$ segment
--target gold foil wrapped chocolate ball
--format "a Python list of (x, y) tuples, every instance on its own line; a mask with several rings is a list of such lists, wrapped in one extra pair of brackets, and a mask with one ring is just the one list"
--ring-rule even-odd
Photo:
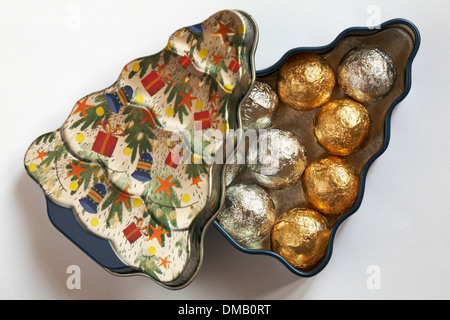
[(329, 241), (330, 229), (326, 220), (321, 214), (314, 210), (305, 208), (295, 208), (284, 213), (276, 220), (271, 233), (271, 250), (281, 256), (294, 267), (301, 270), (306, 270), (314, 268), (322, 259), (326, 254)]
[(224, 207), (217, 216), (217, 220), (222, 227), (237, 241), (243, 244), (251, 244), (260, 241), (269, 235), (276, 218), (275, 204), (264, 189), (256, 185), (235, 184), (227, 188)]
[(393, 87), (396, 77), (396, 69), (392, 58), (381, 48), (367, 45), (354, 48), (347, 53), (342, 59), (338, 68), (337, 80), (339, 85), (347, 95), (362, 103), (370, 102), (374, 102), (387, 95)]
[(354, 100), (348, 99), (340, 99), (329, 102), (319, 110), (315, 117), (313, 126), (315, 136), (319, 144), (330, 154), (341, 156), (346, 156), (354, 153), (362, 149), (367, 143), (370, 137), (372, 125), (370, 115), (364, 106)]
[(331, 156), (324, 159), (320, 159), (310, 163), (305, 170), (302, 180), (302, 185), (306, 199), (312, 207), (323, 214), (336, 215), (342, 214), (348, 211), (354, 204), (358, 195), (360, 183), (360, 176), (356, 169), (343, 158), (335, 156)]
[(278, 76), (278, 95), (280, 100), (298, 110), (305, 111), (310, 110), (323, 105), (329, 100), (335, 85), (335, 78), (333, 70), (329, 62), (319, 55), (311, 53), (304, 53), (292, 56), (285, 61), (280, 68)]
[(258, 138), (258, 143), (252, 143), (249, 147), (247, 157), (247, 166), (255, 182), (261, 186), (272, 189), (282, 189), (293, 185), (299, 182), (302, 174), (306, 166), (307, 162), (305, 149), (298, 137), (293, 133), (287, 130), (277, 129), (272, 129), (261, 132)]
[(247, 129), (251, 128), (254, 129), (267, 128), (271, 126), (274, 117), (275, 117), (279, 101), (277, 94), (270, 85), (262, 81), (256, 80), (254, 85), (248, 97), (243, 102), (240, 109), (243, 129)]

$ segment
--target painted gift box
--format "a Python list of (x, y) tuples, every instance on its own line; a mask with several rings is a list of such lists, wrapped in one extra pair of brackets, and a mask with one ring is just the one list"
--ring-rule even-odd
[(116, 145), (118, 141), (118, 137), (122, 137), (126, 135), (124, 131), (118, 124), (115, 128), (112, 128), (111, 124), (108, 119), (104, 120), (106, 121), (96, 124), (101, 126), (104, 131), (99, 131), (94, 142), (92, 147), (92, 151), (96, 152), (101, 155), (108, 157), (111, 157), (115, 149)]
[(173, 168), (176, 169), (181, 161), (181, 157), (180, 152), (179, 152), (175, 149), (178, 149), (175, 147), (169, 152), (166, 158), (164, 163), (168, 166)]
[(134, 222), (128, 226), (128, 227), (123, 230), (123, 232), (126, 238), (131, 244), (133, 243), (142, 236), (141, 232), (140, 231)]
[(148, 233), (146, 228), (142, 226), (143, 222), (143, 220), (139, 218), (135, 217), (136, 222), (132, 222), (129, 226), (124, 229), (123, 228), (123, 233), (128, 242), (132, 244), (138, 240), (144, 234), (148, 236)]
[(206, 129), (210, 128), (211, 124), (210, 118), (210, 114), (208, 110), (204, 110), (206, 111), (196, 112), (194, 115), (194, 119), (195, 123), (194, 124), (195, 130), (199, 130)]
[(228, 68), (229, 70), (233, 72), (237, 72), (239, 70), (240, 66), (239, 61), (237, 56), (235, 56), (233, 60), (229, 63)]
[(186, 55), (180, 58), (179, 63), (182, 67), (186, 68), (188, 66), (192, 63), (192, 58), (187, 52)]
[(163, 64), (157, 64), (158, 68), (152, 71), (145, 77), (141, 81), (142, 84), (147, 92), (152, 96), (158, 92), (166, 85), (172, 85), (172, 79), (170, 74), (166, 74), (166, 66)]

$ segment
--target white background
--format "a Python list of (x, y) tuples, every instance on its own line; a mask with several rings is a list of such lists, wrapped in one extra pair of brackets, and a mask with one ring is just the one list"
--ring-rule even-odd
[[(0, 298), (9, 299), (450, 299), (450, 203), (449, 198), (450, 118), (449, 91), (450, 57), (449, 52), (450, 6), (448, 1), (375, 0), (369, 1), (215, 1), (68, 1), (54, 0), (25, 1), (0, 2), (0, 104), (2, 112), (0, 143), (1, 156), (0, 175), (1, 226), (0, 239)], [(389, 149), (370, 167), (362, 206), (338, 229), (331, 260), (325, 269), (314, 278), (300, 278), (292, 273), (276, 259), (268, 256), (246, 254), (236, 249), (212, 226), (206, 231), (203, 264), (196, 278), (188, 287), (176, 291), (168, 290), (143, 277), (118, 278), (103, 270), (53, 227), (47, 216), (44, 198), (39, 186), (28, 177), (23, 166), (23, 156), (30, 143), (41, 134), (59, 128), (77, 100), (90, 92), (107, 87), (116, 79), (123, 65), (135, 58), (155, 53), (164, 47), (171, 33), (182, 27), (200, 22), (221, 9), (243, 9), (255, 18), (261, 31), (256, 57), (257, 70), (271, 66), (288, 50), (295, 47), (328, 45), (345, 28), (370, 24), (373, 6), (379, 9), (381, 22), (394, 18), (404, 18), (413, 22), (421, 32), (422, 43), (413, 65), (413, 86), (408, 96), (395, 109), (392, 119), (392, 133)], [(77, 264), (81, 271), (81, 290), (68, 290), (66, 268)], [(371, 265), (380, 270), (380, 287), (374, 289), (367, 285)]]

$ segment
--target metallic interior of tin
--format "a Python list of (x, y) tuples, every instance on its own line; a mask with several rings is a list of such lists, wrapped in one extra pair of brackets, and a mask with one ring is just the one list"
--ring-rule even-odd
[[(389, 122), (386, 122), (386, 118), (396, 101), (404, 92), (408, 85), (407, 76), (408, 61), (415, 47), (416, 35), (407, 24), (398, 23), (389, 25), (380, 29), (359, 29), (351, 30), (334, 45), (314, 50), (293, 50), (292, 55), (298, 54), (302, 52), (314, 52), (320, 54), (330, 62), (336, 74), (339, 63), (344, 55), (353, 48), (362, 44), (369, 44), (383, 48), (392, 58), (396, 66), (397, 76), (394, 86), (387, 96), (377, 102), (365, 105), (371, 116), (373, 124), (372, 135), (366, 147), (355, 154), (345, 157), (358, 171), (362, 172), (369, 161), (387, 146), (386, 141)], [(329, 154), (316, 142), (313, 131), (313, 119), (319, 108), (311, 111), (299, 111), (281, 102), (278, 109), (272, 128), (287, 129), (297, 134), (305, 147), (308, 163)], [(277, 216), (295, 207), (309, 207), (304, 197), (301, 182), (282, 190), (267, 190), (272, 198), (276, 206)], [(260, 242), (249, 245), (241, 245), (244, 249), (249, 251), (256, 250), (271, 251), (270, 244), (270, 235)], [(277, 90), (277, 77), (279, 66), (265, 75), (256, 76), (271, 85), (273, 89)], [(344, 214), (339, 216), (326, 216), (332, 228), (336, 228), (348, 216)], [(240, 183), (250, 184), (254, 183), (248, 171), (244, 171), (233, 184)], [(347, 97), (340, 87), (336, 84), (330, 100), (339, 99)], [(364, 190), (360, 189), (360, 193)]]

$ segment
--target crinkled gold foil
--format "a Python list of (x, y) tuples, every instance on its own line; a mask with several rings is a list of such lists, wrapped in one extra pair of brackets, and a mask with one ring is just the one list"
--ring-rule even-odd
[(217, 220), (222, 227), (231, 235), (233, 239), (241, 243), (246, 244), (254, 243), (263, 239), (269, 234), (276, 219), (275, 213), (275, 204), (264, 189), (255, 185), (236, 184), (227, 188), (224, 209), (217, 215)]
[[(275, 129), (260, 133), (258, 144), (253, 144), (249, 146), (247, 161), (247, 166), (253, 178), (258, 185), (272, 189), (281, 189), (295, 184), (299, 182), (302, 174), (306, 166), (307, 162), (305, 149), (298, 137), (293, 133), (289, 131), (280, 129)], [(267, 147), (265, 156), (261, 154), (261, 144)]]
[(307, 270), (316, 266), (326, 254), (329, 240), (330, 230), (327, 221), (321, 214), (314, 210), (305, 208), (295, 208), (282, 214), (276, 221), (271, 233), (271, 250), (280, 255), (294, 267), (303, 270)]
[(362, 149), (367, 143), (371, 135), (372, 124), (370, 115), (364, 106), (357, 102), (351, 99), (340, 99), (329, 102), (319, 110), (314, 119), (314, 123), (313, 127), (315, 136), (319, 144), (330, 154), (341, 156), (346, 156), (354, 153)]
[(337, 79), (338, 83), (346, 94), (356, 100), (362, 103), (373, 102), (387, 95), (392, 88), (396, 78), (396, 69), (392, 58), (381, 48), (366, 45), (358, 47), (349, 51), (342, 59), (338, 69)]
[(307, 200), (313, 208), (324, 214), (337, 215), (347, 212), (354, 204), (358, 195), (360, 183), (360, 176), (356, 169), (343, 158), (335, 156), (331, 156), (324, 159), (320, 159), (310, 163), (305, 170), (302, 180), (302, 184), (305, 196)]
[(303, 53), (288, 58), (282, 65), (279, 71), (278, 78), (278, 93), (280, 100), (288, 104), (294, 108), (303, 111), (310, 110), (323, 105), (328, 101), (332, 93), (335, 83), (335, 78), (333, 70), (329, 62), (319, 55), (311, 53)]
[(279, 102), (277, 93), (273, 90), (271, 86), (265, 82), (256, 80), (254, 85), (248, 97), (243, 102), (241, 106), (241, 111), (242, 125), (245, 130), (250, 128), (254, 129), (267, 128), (271, 126), (273, 119), (276, 114), (277, 107)]

